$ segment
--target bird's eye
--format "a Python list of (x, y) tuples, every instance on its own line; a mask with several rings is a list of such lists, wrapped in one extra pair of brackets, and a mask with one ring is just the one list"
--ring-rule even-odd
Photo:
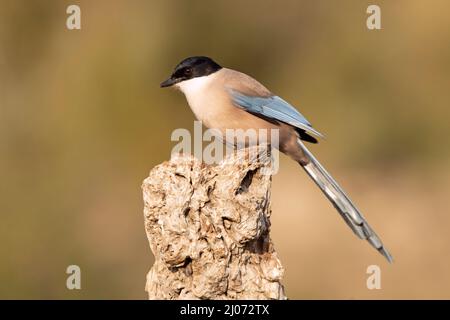
[(192, 73), (192, 68), (186, 68), (185, 70), (185, 74), (189, 74), (188, 75)]

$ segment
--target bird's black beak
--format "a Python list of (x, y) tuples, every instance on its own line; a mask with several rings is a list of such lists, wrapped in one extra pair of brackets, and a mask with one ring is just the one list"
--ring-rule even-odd
[(179, 82), (179, 80), (173, 77), (170, 77), (170, 78), (162, 82), (160, 85), (161, 88), (168, 87), (169, 87)]

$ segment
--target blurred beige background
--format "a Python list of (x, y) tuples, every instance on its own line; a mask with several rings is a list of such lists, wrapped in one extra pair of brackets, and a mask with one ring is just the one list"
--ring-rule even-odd
[[(0, 298), (89, 299), (130, 298), (145, 299), (144, 278), (153, 261), (143, 227), (141, 183), (152, 167), (170, 157), (170, 133), (177, 128), (192, 128), (194, 118), (181, 94), (158, 87), (180, 60), (191, 55), (209, 55), (224, 65), (251, 74), (299, 109), (328, 138), (311, 149), (353, 198), (393, 254), (396, 262), (389, 266), (378, 253), (353, 235), (329, 203), (297, 165), (283, 156), (280, 173), (274, 177), (272, 202), (273, 214), (272, 236), (284, 266), (286, 292), (291, 299), (313, 299), (450, 298), (450, 168), (449, 164), (450, 110), (450, 2), (445, 0), (364, 1), (360, 0), (284, 1), (124, 1), (48, 1), (0, 0)], [(82, 291), (67, 291), (65, 268), (72, 263), (82, 267)], [(66, 30), (66, 7), (72, 3), (82, 6), (82, 31)], [(382, 31), (366, 30), (366, 7), (374, 2), (382, 8)], [(382, 290), (366, 289), (366, 268), (375, 263), (382, 269)]]

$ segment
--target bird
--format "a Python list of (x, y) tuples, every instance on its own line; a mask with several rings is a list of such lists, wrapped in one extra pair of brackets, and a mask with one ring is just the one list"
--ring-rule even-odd
[(168, 79), (159, 84), (161, 88), (174, 87), (180, 90), (185, 96), (188, 103), (196, 118), (202, 122), (206, 127), (222, 132), (228, 129), (254, 129), (279, 130), (279, 150), (300, 164), (300, 165), (333, 205), (346, 223), (359, 238), (366, 240), (392, 264), (393, 260), (391, 255), (367, 221), (345, 192), (311, 152), (306, 148), (305, 143), (317, 143), (319, 138), (324, 138), (297, 109), (280, 97), (276, 95), (259, 82), (247, 74), (221, 66), (211, 58), (204, 56), (191, 56), (178, 63)]

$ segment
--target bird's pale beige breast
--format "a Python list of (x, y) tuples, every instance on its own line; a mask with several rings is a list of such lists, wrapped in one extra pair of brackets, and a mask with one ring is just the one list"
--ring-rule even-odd
[(197, 118), (203, 122), (208, 128), (227, 129), (235, 129), (266, 128), (268, 123), (260, 118), (256, 117), (234, 105), (230, 96), (230, 89), (238, 91), (251, 96), (271, 96), (270, 91), (254, 79), (242, 73), (229, 69), (223, 68), (214, 74), (210, 75), (210, 79), (206, 80), (201, 90), (201, 94), (190, 93), (186, 95), (188, 102)]

